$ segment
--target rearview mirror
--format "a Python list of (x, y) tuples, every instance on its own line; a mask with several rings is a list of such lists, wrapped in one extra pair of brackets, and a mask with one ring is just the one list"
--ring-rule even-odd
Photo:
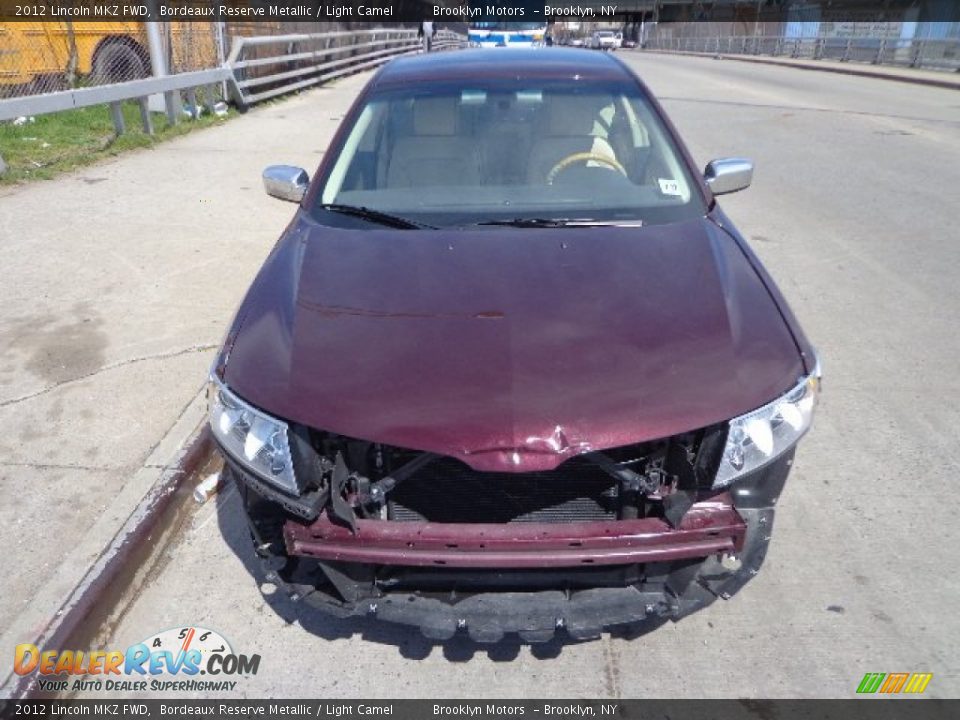
[(265, 189), (268, 195), (293, 202), (300, 202), (304, 195), (309, 184), (309, 175), (305, 170), (299, 167), (284, 165), (269, 166), (263, 171), (262, 176)]
[(718, 195), (726, 194), (742, 190), (751, 185), (753, 172), (753, 165), (750, 160), (742, 158), (726, 158), (714, 160), (708, 163), (704, 172), (705, 179), (713, 194)]

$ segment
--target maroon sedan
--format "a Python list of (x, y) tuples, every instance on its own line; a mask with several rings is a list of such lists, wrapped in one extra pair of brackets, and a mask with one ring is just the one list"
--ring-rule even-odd
[(372, 79), (344, 120), (312, 182), (301, 168), (274, 166), (263, 173), (268, 193), (299, 202), (299, 208), (246, 295), (215, 363), (210, 382), (210, 423), (230, 474), (239, 487), (267, 582), (338, 616), (367, 615), (420, 627), (431, 638), (448, 638), (462, 628), (477, 641), (496, 641), (508, 632), (541, 642), (563, 627), (575, 638), (596, 636), (608, 625), (675, 620), (739, 590), (760, 568), (770, 539), (774, 512), (799, 440), (809, 428), (820, 387), (815, 352), (768, 274), (714, 198), (748, 186), (753, 169), (745, 159), (714, 160), (701, 175), (648, 89), (616, 57), (573, 49), (456, 52), (394, 60)]

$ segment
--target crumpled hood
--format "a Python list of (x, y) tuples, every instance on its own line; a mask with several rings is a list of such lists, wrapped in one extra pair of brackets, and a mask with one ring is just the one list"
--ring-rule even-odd
[(462, 231), (356, 231), (322, 227), (301, 216), (288, 230), (261, 271), (240, 310), (226, 364), (225, 381), (242, 397), (276, 416), (348, 436), (457, 457), (479, 470), (549, 470), (573, 454), (663, 437), (709, 425), (761, 406), (792, 386), (804, 371), (797, 346), (771, 297), (733, 239), (707, 219), (643, 228), (514, 229), (502, 228)]

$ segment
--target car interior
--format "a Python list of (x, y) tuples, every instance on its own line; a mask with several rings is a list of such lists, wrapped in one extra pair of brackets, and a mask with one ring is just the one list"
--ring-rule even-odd
[(347, 170), (342, 189), (346, 191), (429, 187), (547, 185), (587, 181), (601, 172), (605, 183), (618, 175), (621, 183), (657, 186), (657, 177), (673, 177), (650, 135), (627, 98), (603, 93), (575, 94), (543, 91), (511, 92), (462, 91), (458, 94), (432, 95), (378, 103)]

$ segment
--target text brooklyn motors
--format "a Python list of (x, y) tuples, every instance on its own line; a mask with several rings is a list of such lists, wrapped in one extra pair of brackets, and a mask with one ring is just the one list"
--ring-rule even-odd
[(484, 705), (454, 704), (456, 705), (433, 704), (433, 713), (435, 717), (445, 716), (452, 717), (507, 716), (524, 716), (526, 708), (522, 706), (489, 704)]

